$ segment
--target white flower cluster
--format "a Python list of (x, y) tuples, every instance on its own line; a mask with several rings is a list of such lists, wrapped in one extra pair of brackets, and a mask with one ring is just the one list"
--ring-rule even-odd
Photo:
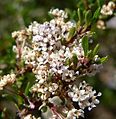
[[(12, 37), (21, 42), (27, 39), (27, 35), (25, 34), (26, 30), (22, 30), (20, 31), (16, 31), (12, 33)], [(29, 34), (28, 33), (28, 35), (29, 35)]]
[(68, 18), (67, 13), (62, 10), (56, 9), (52, 9), (48, 12), (51, 14), (57, 17), (62, 18)]
[(52, 83), (46, 84), (48, 83), (42, 84), (36, 83), (32, 88), (32, 92), (37, 92), (41, 95), (38, 95), (43, 101), (46, 100), (50, 97), (50, 94), (54, 95), (56, 91), (57, 89), (58, 91), (58, 87), (59, 87), (57, 83)]
[(78, 110), (74, 108), (70, 110), (67, 115), (66, 119), (76, 119), (80, 117), (80, 116), (83, 117), (84, 117), (84, 111), (80, 109)]
[[(74, 72), (74, 70), (68, 68), (70, 67), (65, 65), (66, 59), (71, 59), (73, 56), (73, 54), (76, 54), (79, 62), (77, 66), (81, 66), (84, 62), (84, 53), (83, 49), (81, 45), (81, 40), (80, 38), (79, 42), (77, 38), (75, 38), (73, 43), (70, 44), (69, 43), (67, 47), (65, 44), (62, 44), (63, 41), (66, 42), (68, 38), (70, 29), (77, 26), (76, 25), (76, 24), (70, 21), (66, 22), (65, 23), (64, 18), (66, 18), (66, 13), (62, 10), (54, 9), (56, 10), (51, 10), (50, 13), (58, 17), (56, 17), (49, 22), (46, 22), (42, 24), (36, 23), (38, 22), (33, 22), (29, 27), (26, 32), (25, 34), (24, 31), (21, 31), (21, 35), (19, 35), (19, 32), (17, 32), (13, 33), (13, 37), (16, 38), (14, 37), (19, 36), (15, 39), (17, 40), (17, 38), (22, 39), (26, 37), (29, 35), (27, 34), (32, 34), (32, 41), (29, 42), (32, 42), (28, 45), (23, 43), (23, 47), (20, 48), (15, 46), (14, 47), (15, 52), (18, 54), (20, 50), (21, 56), (21, 58), (24, 60), (25, 64), (32, 64), (33, 66), (33, 72), (38, 80), (42, 80), (41, 79), (45, 81), (48, 76), (49, 73), (56, 75), (56, 74), (60, 74), (62, 79), (68, 82), (76, 80), (75, 79), (75, 75), (79, 74), (80, 72), (78, 71)], [(42, 73), (43, 71), (45, 75), (45, 79), (40, 75), (44, 75)], [(89, 75), (88, 71), (84, 72), (84, 73)], [(42, 67), (46, 67), (45, 70), (40, 68)], [(25, 37), (23, 36), (26, 35)]]
[[(65, 22), (65, 18), (67, 18), (67, 14), (62, 10), (57, 9), (53, 9), (49, 11), (55, 18), (48, 22), (45, 22), (42, 24), (35, 22), (34, 22), (24, 31), (19, 32), (15, 32), (14, 31), (13, 36), (16, 40), (17, 45), (13, 47), (15, 52), (16, 52), (18, 58), (19, 57), (24, 61), (25, 65), (32, 65), (32, 71), (34, 74), (36, 78), (36, 83), (32, 86), (31, 91), (33, 94), (37, 94), (38, 95), (37, 99), (38, 98), (43, 102), (52, 104), (49, 100), (51, 97), (60, 96), (64, 98), (68, 95), (68, 98), (71, 98), (73, 102), (78, 102), (80, 109), (74, 109), (74, 107), (67, 111), (66, 116), (67, 114), (67, 119), (78, 118), (79, 116), (83, 116), (84, 112), (83, 109), (86, 107), (93, 108), (98, 102), (99, 101), (95, 98), (101, 94), (96, 95), (95, 96), (96, 92), (91, 90), (93, 89), (84, 82), (84, 85), (80, 84), (80, 86), (78, 89), (75, 85), (67, 87), (70, 83), (76, 81), (77, 76), (88, 75), (94, 75), (101, 68), (101, 64), (92, 63), (92, 64), (88, 63), (88, 59), (84, 55), (84, 51), (82, 47), (82, 39), (79, 39), (77, 36), (73, 38), (73, 42), (70, 43), (68, 40), (69, 39), (70, 31), (72, 28), (76, 28), (76, 23), (69, 21)], [(76, 64), (74, 60), (74, 56), (76, 56)], [(70, 62), (66, 63), (67, 59)], [(28, 117), (32, 117), (29, 114)], [(31, 36), (31, 39), (28, 37)]]
[(0, 79), (0, 90), (3, 90), (4, 86), (6, 86), (8, 84), (13, 84), (16, 80), (16, 75), (13, 73), (5, 75)]
[(103, 29), (103, 31), (106, 27), (106, 24), (104, 20), (103, 21), (104, 17), (105, 16), (109, 16), (113, 15), (116, 8), (116, 6), (115, 2), (111, 1), (109, 1), (107, 5), (105, 4), (103, 5), (100, 12), (102, 14), (99, 16), (99, 20), (97, 22), (97, 28), (99, 29)]
[(78, 102), (78, 104), (81, 109), (85, 109), (87, 106), (89, 111), (90, 110), (95, 107), (96, 107), (95, 104), (99, 104), (99, 100), (95, 98), (102, 95), (101, 94), (100, 91), (97, 95), (96, 92), (96, 91), (84, 81), (81, 83), (80, 82), (79, 88), (75, 85), (71, 86), (73, 85), (69, 85), (70, 91), (68, 92), (68, 96), (71, 97), (72, 101), (74, 102)]
[(112, 1), (110, 1), (107, 5), (103, 5), (101, 10), (101, 14), (104, 15), (112, 15), (114, 10), (116, 6), (114, 2)]

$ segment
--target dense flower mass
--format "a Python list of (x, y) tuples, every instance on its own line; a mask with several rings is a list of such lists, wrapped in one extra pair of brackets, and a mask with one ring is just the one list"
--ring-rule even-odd
[[(69, 43), (68, 43), (70, 31), (71, 29), (76, 28), (76, 24), (75, 23), (70, 21), (66, 22), (65, 23), (65, 18), (67, 18), (67, 17), (66, 13), (62, 10), (54, 9), (56, 10), (51, 10), (50, 13), (56, 17), (49, 22), (46, 22), (42, 24), (36, 23), (38, 22), (33, 22), (25, 32), (21, 31), (19, 36), (19, 32), (15, 32), (13, 33), (13, 37), (23, 46), (19, 47), (21, 48), (14, 46), (14, 49), (17, 53), (17, 57), (19, 57), (18, 55), (21, 55), (21, 58), (24, 60), (25, 64), (31, 64), (33, 67), (33, 72), (37, 78), (38, 82), (42, 82), (42, 83), (47, 80), (49, 74), (53, 76), (57, 75), (58, 76), (63, 80), (66, 82), (74, 81), (78, 75), (90, 75), (94, 72), (98, 72), (101, 65), (100, 65), (96, 63), (92, 63), (91, 65), (87, 66), (89, 62), (89, 58), (88, 60), (84, 55), (84, 53), (81, 42), (81, 37), (79, 40), (78, 36), (74, 37), (73, 42)], [(71, 61), (74, 56), (79, 60), (75, 62), (77, 62), (76, 67), (78, 69), (74, 71), (73, 65), (76, 65)], [(28, 44), (25, 38), (29, 35), (27, 34), (31, 34), (32, 40)], [(85, 67), (83, 71), (78, 70), (79, 68), (84, 66)], [(22, 42), (21, 38), (22, 39), (24, 40)], [(20, 53), (19, 54), (19, 50), (20, 48)], [(67, 66), (67, 62), (69, 63)], [(18, 36), (18, 38), (15, 37)]]
[(81, 83), (80, 84), (78, 89), (76, 85), (70, 86), (72, 85), (69, 85), (70, 89), (70, 91), (68, 93), (69, 97), (71, 97), (73, 101), (74, 102), (78, 102), (79, 107), (82, 109), (86, 108), (87, 106), (89, 111), (90, 110), (94, 107), (96, 107), (95, 104), (99, 104), (99, 100), (95, 98), (102, 95), (101, 94), (101, 93), (96, 94), (96, 93), (95, 89), (94, 91), (91, 89), (94, 89), (90, 86), (84, 81)]
[[(45, 107), (50, 114), (49, 119), (76, 119), (80, 116), (84, 117), (84, 108), (88, 108), (89, 111), (99, 103), (97, 97), (101, 96), (101, 92), (97, 94), (95, 90), (84, 81), (77, 86), (76, 83), (79, 77), (87, 75), (88, 76), (94, 75), (102, 68), (102, 64), (98, 55), (96, 55), (98, 45), (93, 51), (88, 49), (89, 40), (89, 36), (91, 36), (91, 32), (87, 30), (78, 27), (76, 22), (68, 20), (68, 16), (66, 12), (62, 10), (56, 9), (52, 9), (49, 13), (55, 17), (49, 22), (45, 22), (42, 24), (36, 22), (36, 21), (32, 23), (29, 27), (24, 30), (19, 31), (15, 31), (12, 35), (13, 38), (16, 39), (16, 44), (13, 48), (13, 50), (16, 54), (17, 62), (18, 60), (20, 65), (23, 61), (25, 67), (31, 66), (31, 70), (34, 75), (36, 79), (35, 84), (31, 86), (30, 92), (34, 101), (32, 102), (28, 99), (27, 101), (29, 105), (27, 110), (22, 110), (27, 113), (21, 116), (25, 119), (35, 119), (37, 118), (30, 111), (37, 110), (42, 112)], [(8, 83), (13, 83), (16, 81), (15, 74), (11, 74), (3, 77), (0, 81), (0, 90), (2, 90), (4, 86)], [(24, 71), (20, 70), (18, 71), (19, 68), (16, 70), (20, 74)], [(78, 106), (76, 106), (72, 103), (77, 103)], [(44, 119), (45, 114), (41, 115)], [(38, 116), (37, 119), (38, 119), (42, 118)], [(25, 69), (27, 68), (23, 68), (23, 70)], [(29, 108), (29, 113), (28, 111)]]
[(102, 29), (102, 30), (106, 29), (107, 25), (107, 23), (105, 19), (107, 19), (114, 15), (115, 15), (116, 6), (115, 2), (111, 1), (110, 0), (107, 4), (103, 4), (102, 8), (100, 9), (100, 13), (99, 20), (97, 22), (97, 27), (98, 29)]
[(101, 14), (104, 15), (113, 15), (113, 12), (116, 6), (114, 2), (112, 1), (110, 1), (107, 5), (103, 5), (101, 10)]
[(16, 80), (16, 75), (13, 73), (5, 75), (0, 79), (0, 90), (3, 90), (4, 86), (6, 86), (8, 84), (13, 84)]

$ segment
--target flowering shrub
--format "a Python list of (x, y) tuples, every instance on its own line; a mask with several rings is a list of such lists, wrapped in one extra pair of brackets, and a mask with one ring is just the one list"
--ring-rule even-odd
[[(16, 45), (13, 46), (13, 50), (16, 54), (16, 70), (15, 70), (9, 74), (2, 76), (0, 82), (0, 90), (7, 89), (8, 84), (12, 84), (13, 87), (17, 87), (17, 95), (23, 98), (21, 104), (16, 104), (18, 109), (17, 118), (26, 119), (38, 119), (42, 118), (53, 119), (75, 119), (80, 117), (84, 117), (84, 111), (86, 107), (89, 111), (90, 110), (95, 107), (99, 102), (98, 97), (102, 95), (100, 92), (98, 93), (88, 84), (84, 81), (79, 83), (79, 78), (86, 76), (92, 76), (101, 70), (103, 63), (107, 60), (107, 56), (102, 58), (97, 54), (99, 49), (99, 43), (92, 49), (90, 45), (91, 39), (94, 35), (94, 31), (92, 31), (92, 24), (97, 23), (97, 27), (103, 29), (105, 28), (105, 24), (102, 18), (104, 14), (105, 15), (113, 15), (113, 11), (115, 7), (115, 3), (109, 1), (108, 5), (103, 5), (102, 9), (98, 8), (93, 14), (90, 10), (84, 11), (78, 8), (76, 16), (78, 20), (77, 22), (75, 19), (69, 20), (68, 13), (62, 10), (56, 9), (51, 9), (49, 13), (53, 17), (49, 22), (47, 21), (42, 24), (38, 23), (35, 20), (29, 27), (22, 30), (13, 32), (12, 35), (16, 42)], [(25, 90), (21, 90), (21, 87), (25, 79), (21, 79), (27, 72), (31, 73), (35, 77), (31, 82), (30, 79), (25, 86)]]

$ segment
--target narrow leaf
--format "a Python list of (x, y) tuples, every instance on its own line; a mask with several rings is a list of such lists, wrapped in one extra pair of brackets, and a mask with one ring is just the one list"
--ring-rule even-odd
[(25, 95), (28, 95), (30, 86), (30, 82), (28, 82), (25, 89)]
[(84, 52), (84, 56), (87, 56), (89, 47), (88, 39), (87, 36), (84, 36), (82, 39), (82, 45)]
[(100, 12), (100, 8), (98, 8), (95, 12), (93, 16), (93, 21), (95, 19), (96, 20), (99, 16)]
[(87, 55), (90, 60), (92, 57), (92, 50), (89, 50)]
[(74, 53), (72, 59), (74, 66), (77, 66), (78, 60), (76, 53), (75, 55)]
[(75, 35), (75, 31), (76, 31), (75, 27), (72, 27), (69, 32), (68, 40), (66, 41), (70, 41), (73, 36)]
[(70, 66), (71, 62), (69, 58), (68, 59), (67, 57), (66, 62), (65, 64), (69, 66)]
[(99, 44), (97, 44), (93, 51), (93, 58), (98, 52), (100, 47)]
[(89, 26), (91, 22), (92, 18), (92, 13), (89, 9), (85, 14), (85, 22), (86, 26)]
[(104, 57), (100, 59), (101, 63), (104, 63), (107, 59), (108, 61), (108, 56)]
[(81, 10), (78, 8), (77, 12), (79, 21), (79, 25), (82, 25), (83, 14)]
[(78, 18), (77, 12), (75, 11), (73, 11), (71, 17), (72, 19), (77, 20)]

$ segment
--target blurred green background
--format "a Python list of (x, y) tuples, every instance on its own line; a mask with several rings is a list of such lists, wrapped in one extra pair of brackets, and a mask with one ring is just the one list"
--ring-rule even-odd
[[(51, 8), (55, 8), (66, 9), (70, 11), (75, 10), (80, 6), (84, 7), (83, 2), (85, 0), (0, 0), (0, 74), (1, 76), (10, 72), (15, 66), (15, 55), (12, 51), (12, 45), (16, 42), (12, 39), (11, 34), (13, 31), (22, 29), (23, 28), (28, 26), (31, 22), (36, 21), (40, 22), (41, 23), (51, 18), (48, 16), (48, 12)], [(109, 60), (107, 62), (104, 66), (103, 70), (98, 74), (93, 77), (90, 78), (90, 77), (85, 80), (90, 83), (97, 91), (101, 91), (103, 95), (100, 99), (100, 104), (94, 109), (90, 112), (85, 113), (85, 119), (116, 119), (116, 19), (107, 22), (108, 27), (105, 31), (96, 29), (97, 34), (95, 38), (95, 43), (98, 42), (101, 44), (101, 48), (99, 54), (102, 56), (108, 55), (109, 56)], [(3, 109), (4, 108), (4, 111), (8, 109), (10, 116), (7, 117), (10, 119), (12, 119), (14, 115), (16, 112), (16, 110), (13, 105), (12, 101), (7, 101), (1, 96), (3, 92), (0, 92), (0, 114)], [(94, 0), (88, 0), (89, 2), (94, 4)], [(105, 2), (105, 0), (101, 0), (101, 4)], [(4, 107), (8, 107), (5, 109)], [(12, 114), (9, 112), (13, 112)], [(113, 28), (112, 26), (113, 23)]]

